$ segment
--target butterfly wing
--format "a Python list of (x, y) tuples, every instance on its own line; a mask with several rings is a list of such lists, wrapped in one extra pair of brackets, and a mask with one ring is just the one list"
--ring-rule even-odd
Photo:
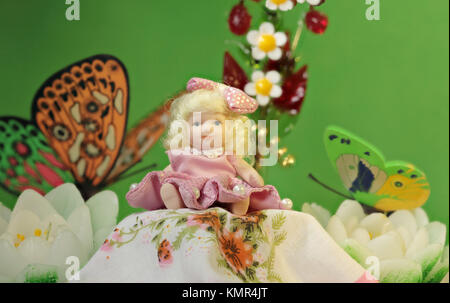
[[(372, 194), (379, 190), (385, 182), (387, 178), (384, 165), (384, 159), (381, 153), (373, 146), (362, 139), (338, 127), (331, 126), (326, 129), (324, 140), (327, 152), (331, 162), (338, 172), (345, 187), (352, 193), (361, 192)], [(371, 205), (373, 201), (362, 201), (363, 203)]]
[(123, 141), (127, 120), (129, 95), (128, 78), (124, 65), (116, 58), (106, 55), (96, 55), (73, 64), (61, 70), (48, 79), (37, 92), (33, 104), (33, 116), (37, 125), (47, 139), (50, 145), (58, 155), (65, 166), (69, 168), (78, 184), (82, 187), (94, 187), (99, 185), (108, 175), (114, 165)]
[(150, 114), (129, 131), (125, 139), (116, 163), (108, 178), (108, 182), (112, 181), (124, 172), (141, 160), (141, 159), (154, 145), (163, 134), (167, 126), (169, 118), (170, 101), (160, 107), (155, 111)]
[(15, 194), (19, 194), (26, 189), (33, 189), (43, 195), (54, 187), (67, 182), (74, 182), (71, 174), (53, 151), (48, 145), (44, 136), (34, 124), (29, 121), (14, 117), (0, 117), (0, 185), (9, 191)]
[[(415, 168), (410, 164), (403, 162), (391, 162), (386, 164), (383, 156), (376, 147), (355, 135), (341, 128), (334, 126), (329, 126), (326, 131), (324, 138), (326, 149), (331, 162), (338, 172), (345, 187), (353, 194), (354, 198), (360, 202), (384, 211), (389, 211), (399, 209), (406, 209), (419, 207), (428, 199), (429, 193), (429, 187), (423, 172)], [(401, 182), (402, 186), (395, 186), (395, 182)]]
[(375, 193), (382, 198), (378, 200), (374, 206), (378, 209), (387, 211), (391, 211), (401, 209), (413, 209), (421, 206), (428, 200), (430, 193), (430, 186), (424, 173), (413, 165), (405, 162), (396, 161), (386, 163), (386, 171), (388, 175), (388, 179), (382, 187)]

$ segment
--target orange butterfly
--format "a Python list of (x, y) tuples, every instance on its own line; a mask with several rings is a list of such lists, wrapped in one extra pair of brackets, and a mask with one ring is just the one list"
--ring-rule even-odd
[(56, 73), (43, 83), (35, 95), (32, 106), (32, 122), (13, 117), (0, 117), (0, 174), (0, 184), (11, 192), (18, 193), (27, 188), (32, 188), (42, 193), (62, 183), (75, 182), (85, 196), (90, 196), (101, 188), (114, 182), (123, 173), (137, 163), (158, 140), (166, 128), (168, 121), (169, 104), (165, 104), (145, 118), (125, 136), (129, 104), (129, 87), (126, 67), (116, 58), (109, 55), (97, 55), (72, 64)]

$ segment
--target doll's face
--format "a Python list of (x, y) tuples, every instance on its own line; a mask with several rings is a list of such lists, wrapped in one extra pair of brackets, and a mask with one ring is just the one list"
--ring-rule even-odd
[(200, 112), (196, 113), (192, 113), (189, 118), (188, 121), (190, 128), (190, 142), (191, 146), (199, 150), (205, 150), (217, 148), (220, 148), (224, 146), (224, 138), (225, 132), (224, 128), (226, 116), (220, 113)]

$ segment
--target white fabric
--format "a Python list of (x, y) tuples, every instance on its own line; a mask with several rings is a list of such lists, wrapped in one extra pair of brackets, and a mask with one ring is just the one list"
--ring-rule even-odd
[[(235, 216), (221, 208), (212, 208), (201, 211), (197, 211), (185, 209), (152, 211), (131, 215), (122, 221), (100, 249), (80, 272), (80, 282), (275, 282), (354, 282), (364, 275), (365, 270), (339, 247), (335, 242), (312, 216), (297, 211), (267, 210), (242, 217)], [(226, 244), (233, 244), (240, 249), (236, 259), (230, 257)], [(161, 252), (158, 259), (158, 246)]]

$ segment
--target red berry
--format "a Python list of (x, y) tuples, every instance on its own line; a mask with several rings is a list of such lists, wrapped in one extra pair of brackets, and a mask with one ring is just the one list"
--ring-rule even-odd
[(313, 9), (311, 9), (306, 15), (305, 20), (307, 28), (311, 31), (317, 34), (323, 34), (327, 28), (328, 24), (328, 18), (325, 14)]
[(231, 55), (230, 53), (226, 52), (224, 58), (223, 80), (224, 84), (238, 88), (243, 90), (245, 86), (248, 82), (247, 76), (245, 72)]
[(229, 27), (231, 32), (237, 35), (243, 35), (247, 33), (250, 27), (252, 18), (250, 14), (248, 13), (247, 9), (243, 3), (243, 1), (240, 1), (240, 3), (234, 6), (231, 11), (228, 20)]
[(307, 65), (305, 65), (285, 80), (282, 86), (283, 92), (281, 96), (273, 101), (275, 106), (280, 109), (288, 111), (291, 115), (295, 115), (299, 113), (304, 100), (305, 95), (307, 86)]

